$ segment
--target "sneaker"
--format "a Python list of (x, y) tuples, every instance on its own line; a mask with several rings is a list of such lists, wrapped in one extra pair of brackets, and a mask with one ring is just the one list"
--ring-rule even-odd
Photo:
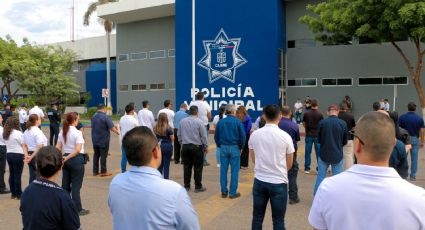
[(239, 197), (242, 195), (238, 192), (234, 195), (229, 195), (229, 199), (234, 199)]
[(217, 167), (220, 168), (220, 164), (217, 164)]
[(203, 187), (201, 188), (195, 189), (195, 193), (198, 193), (203, 192), (207, 190), (205, 187)]
[(100, 173), (99, 176), (101, 177), (105, 177), (113, 175), (111, 174), (113, 173), (106, 172), (104, 173)]
[(305, 170), (304, 173), (306, 174), (310, 174), (310, 170)]
[(15, 195), (11, 195), (11, 199), (16, 199), (16, 196)]
[(174, 161), (175, 164), (179, 164), (181, 162), (179, 161)]
[(410, 181), (416, 181), (416, 177), (414, 176), (410, 176)]
[(0, 194), (7, 194), (12, 192), (8, 189), (3, 189), (5, 190), (0, 191)]
[(79, 211), (79, 216), (83, 216), (88, 214), (91, 212), (89, 210), (81, 209), (83, 210)]
[(300, 199), (298, 198), (294, 199), (290, 199), (289, 202), (290, 205), (296, 204), (300, 202)]
[(221, 196), (221, 198), (227, 198), (228, 194), (226, 193), (222, 193)]
[(93, 176), (98, 176), (100, 174), (98, 173), (93, 173)]

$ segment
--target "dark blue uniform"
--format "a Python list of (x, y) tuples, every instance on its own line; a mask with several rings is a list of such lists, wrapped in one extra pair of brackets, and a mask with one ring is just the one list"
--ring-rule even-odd
[(47, 114), (49, 119), (50, 125), (49, 124), (50, 130), (50, 137), (49, 141), (50, 145), (56, 145), (58, 139), (60, 123), (60, 111), (58, 110), (50, 109)]

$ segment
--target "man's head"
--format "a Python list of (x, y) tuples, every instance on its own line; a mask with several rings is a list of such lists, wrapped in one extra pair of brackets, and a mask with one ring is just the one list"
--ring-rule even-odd
[(105, 104), (102, 103), (97, 106), (98, 111), (105, 112), (106, 112), (106, 109)]
[(150, 102), (146, 100), (142, 102), (142, 107), (148, 109), (150, 105), (149, 103)]
[(415, 112), (416, 110), (416, 104), (413, 102), (409, 102), (407, 108), (408, 106), (408, 111), (411, 112)]
[(191, 106), (189, 110), (189, 114), (192, 116), (197, 116), (198, 114), (198, 107), (196, 106)]
[(182, 103), (180, 106), (181, 109), (185, 111), (187, 110), (187, 104), (186, 103)]
[(348, 103), (342, 102), (339, 107), (339, 111), (346, 112), (348, 108), (347, 104)]
[(281, 114), (280, 109), (278, 105), (267, 105), (263, 110), (263, 116), (266, 121), (266, 123), (273, 123), (277, 124), (280, 120), (281, 118)]
[(195, 97), (196, 100), (204, 100), (204, 93), (201, 91), (197, 93)]
[(133, 104), (129, 103), (131, 104), (126, 105), (125, 110), (127, 115), (133, 115), (135, 109), (134, 104)]
[(312, 99), (314, 100), (311, 100), (311, 107), (314, 109), (318, 109), (318, 105), (319, 107), (318, 102), (316, 99)]
[(383, 113), (373, 111), (365, 114), (361, 117), (356, 125), (356, 130), (355, 134), (354, 147), (355, 154), (360, 164), (380, 165), (388, 165), (388, 161), (396, 142), (395, 135), (395, 130), (394, 123), (389, 116)]
[(377, 111), (381, 109), (381, 107), (380, 102), (374, 102), (372, 106), (373, 107), (373, 111)]
[(51, 103), (51, 107), (53, 110), (57, 110), (57, 103)]
[(388, 99), (384, 99), (384, 103), (388, 103), (390, 101)]
[(122, 144), (124, 148), (127, 159), (130, 165), (135, 166), (149, 166), (155, 168), (159, 167), (161, 163), (161, 150), (158, 144), (157, 139), (153, 133), (148, 127), (144, 126), (140, 126), (133, 129), (126, 133), (122, 141)]
[(170, 99), (169, 101), (168, 99), (164, 101), (164, 107), (167, 108), (171, 108), (171, 104), (172, 106)]
[(281, 110), (282, 114), (285, 118), (290, 118), (292, 114), (292, 112), (289, 106), (283, 106)]
[(339, 111), (337, 106), (335, 105), (331, 105), (328, 107), (327, 114), (330, 116), (338, 116)]
[(10, 104), (7, 104), (5, 107), (6, 110), (10, 110), (11, 107)]
[(236, 113), (237, 109), (235, 105), (231, 104), (227, 104), (226, 106), (225, 104), (225, 114), (227, 115), (231, 115), (236, 116)]

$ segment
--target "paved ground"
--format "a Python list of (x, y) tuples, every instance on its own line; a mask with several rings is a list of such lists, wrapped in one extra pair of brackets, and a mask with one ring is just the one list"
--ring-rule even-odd
[[(203, 182), (208, 191), (201, 193), (193, 194), (193, 190), (189, 193), (199, 217), (202, 229), (250, 229), (252, 213), (252, 186), (253, 176), (252, 165), (247, 169), (240, 172), (239, 192), (243, 195), (239, 198), (233, 200), (220, 198), (219, 177), (219, 171), (215, 164), (215, 150), (213, 144), (209, 151), (208, 158), (212, 165), (204, 168)], [(82, 224), (84, 229), (100, 229), (105, 230), (112, 229), (112, 219), (107, 204), (108, 188), (112, 177), (106, 178), (93, 177), (91, 161), (86, 166), (86, 172), (82, 192), (82, 197), (83, 207), (92, 211), (89, 215), (81, 217)], [(288, 205), (285, 221), (287, 229), (311, 229), (308, 223), (307, 218), (312, 201), (313, 186), (316, 178), (313, 174), (307, 175), (300, 171), (298, 179), (299, 190), (301, 202), (295, 205)], [(21, 229), (21, 222), (19, 208), (19, 202), (15, 200), (11, 200), (9, 195), (0, 195), (0, 229), (10, 230)], [(111, 149), (111, 155), (108, 159), (108, 168), (115, 175), (120, 173), (120, 155), (117, 136), (112, 134)], [(420, 154), (419, 171), (417, 185), (425, 187), (425, 168), (424, 149), (420, 149)], [(183, 172), (182, 165), (176, 165), (172, 163), (170, 171), (171, 179), (179, 183), (183, 182)], [(90, 137), (90, 130), (85, 130), (86, 145), (84, 149), (92, 155), (93, 152)], [(264, 229), (272, 229), (272, 224), (270, 208), (268, 208), (263, 225)], [(303, 139), (300, 143), (300, 149), (298, 158), (301, 166), (303, 165), (304, 147)], [(23, 178), (23, 189), (28, 184), (28, 168), (25, 166)], [(38, 197), (37, 199), (45, 199), (48, 203), (48, 198)], [(45, 133), (48, 133), (46, 127), (43, 127)], [(8, 178), (8, 172), (6, 172), (6, 178)]]

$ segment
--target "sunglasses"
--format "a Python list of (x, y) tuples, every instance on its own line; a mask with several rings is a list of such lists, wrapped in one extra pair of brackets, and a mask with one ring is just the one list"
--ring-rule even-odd
[(364, 141), (357, 135), (356, 135), (354, 131), (349, 131), (349, 135), (350, 134), (357, 138), (362, 145), (365, 145)]

